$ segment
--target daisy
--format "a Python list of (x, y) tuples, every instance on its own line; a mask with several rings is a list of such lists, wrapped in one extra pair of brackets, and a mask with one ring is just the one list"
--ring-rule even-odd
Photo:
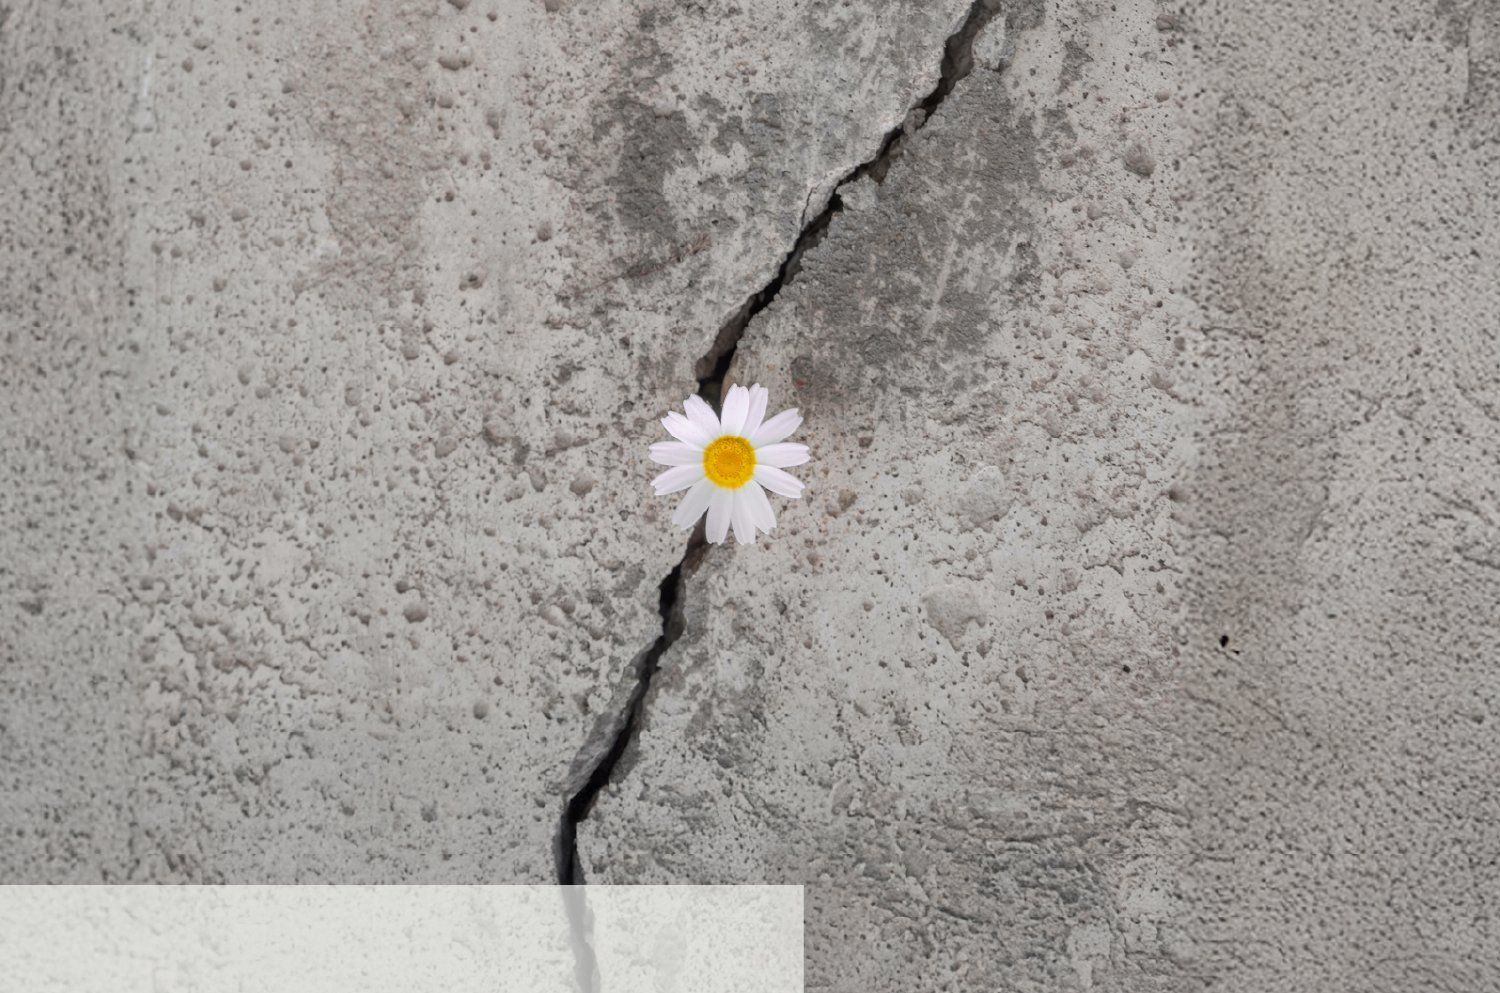
[(807, 446), (784, 442), (803, 422), (795, 407), (763, 421), (769, 392), (757, 384), (748, 389), (734, 385), (723, 402), (723, 418), (716, 417), (708, 403), (696, 395), (685, 401), (686, 416), (673, 410), (661, 422), (678, 441), (659, 442), (649, 446), (652, 461), (673, 467), (652, 480), (657, 496), (688, 490), (673, 516), (674, 525), (689, 530), (707, 510), (707, 541), (717, 544), (724, 540), (731, 525), (739, 544), (753, 544), (758, 529), (768, 533), (776, 524), (774, 514), (762, 487), (791, 498), (800, 498), (804, 484), (781, 469), (809, 461)]

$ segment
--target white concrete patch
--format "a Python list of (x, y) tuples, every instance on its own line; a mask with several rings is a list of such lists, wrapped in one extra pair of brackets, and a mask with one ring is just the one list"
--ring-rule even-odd
[(0, 985), (42, 993), (108, 989), (120, 993), (187, 993), (191, 991), (378, 993), (438, 988), (456, 993), (502, 990), (518, 993), (672, 993), (677, 990), (801, 992), (803, 963), (801, 887), (589, 887), (581, 914), (570, 914), (561, 888), (553, 886), (171, 887), (9, 887), (0, 899)]

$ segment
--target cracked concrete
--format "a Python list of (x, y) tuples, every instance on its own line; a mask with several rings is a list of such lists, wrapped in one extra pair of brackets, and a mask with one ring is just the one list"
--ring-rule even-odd
[[(563, 806), (603, 770), (576, 818), (578, 868), (591, 883), (806, 883), (808, 986), (821, 989), (1214, 990), (1483, 989), (1500, 973), (1494, 796), (1498, 534), (1500, 18), (1491, 3), (1436, 0), (1419, 4), (1005, 0), (973, 42), (973, 71), (927, 105), (970, 4), (764, 2), (676, 6), (447, 2), (347, 9), (15, 6), (0, 12), (0, 157), (18, 195), (1, 221), (5, 494), (0, 500), (0, 734), (5, 881), (550, 881)], [(809, 494), (779, 504), (775, 536), (691, 555), (647, 484), (657, 417), (722, 374), (803, 409)], [(680, 562), (681, 635), (665, 639), (659, 586)], [(626, 736), (626, 711), (652, 645), (665, 649)], [(789, 251), (827, 208), (827, 224), (777, 283)], [(734, 320), (767, 286), (777, 290), (741, 331)]]
[[(1484, 897), (1499, 840), (1478, 769), (1490, 762), (1494, 647), (1482, 618), (1499, 590), (1477, 551), (1493, 498), (1495, 420), (1466, 399), (1494, 361), (1493, 156), (1481, 71), (1453, 25), (1489, 26), (1480, 8), (1391, 27), (1366, 6), (1287, 19), (1210, 6), (1181, 18), (1122, 3), (1013, 30), (1014, 64), (962, 82), (884, 181), (857, 183), (802, 275), (747, 331), (730, 376), (794, 396), (807, 413), (823, 484), (765, 549), (716, 552), (686, 581), (685, 632), (654, 681), (636, 751), (580, 832), (584, 863), (597, 881), (808, 881), (810, 986), (821, 988), (1342, 989), (1374, 972), (1387, 988), (1479, 988), (1499, 967)], [(1295, 115), (1292, 92), (1344, 80)], [(1341, 56), (1342, 78), (1312, 61), (1307, 46)], [(1268, 113), (1306, 136), (1268, 142)], [(1397, 464), (1430, 458), (1443, 483)], [(1450, 230), (1425, 252), (1410, 232)], [(1375, 934), (1392, 947), (1372, 968), (1367, 957)], [(1431, 768), (1437, 804), (1415, 782)], [(1483, 486), (1459, 503), (1443, 489)], [(1384, 488), (1377, 512), (1355, 509)]]
[[(822, 243), (835, 214), (843, 211), (843, 197), (874, 176), (883, 178), (904, 147), (958, 83), (974, 69), (976, 40), (984, 36), (978, 47), (996, 70), (1000, 61), (993, 54), (1003, 46), (1004, 24), (998, 6), (985, 0), (976, 0), (945, 43), (940, 76), (931, 90), (884, 139), (877, 154), (846, 174), (821, 210), (806, 221), (773, 280), (749, 298), (743, 307), (721, 328), (709, 351), (694, 364), (699, 383), (697, 394), (714, 405), (721, 399), (740, 341), (749, 322), (778, 299), (781, 291), (797, 278), (806, 254)], [(587, 778), (570, 795), (563, 814), (557, 845), (558, 880), (562, 885), (580, 885), (586, 882), (577, 847), (578, 826), (588, 815), (600, 791), (609, 784), (622, 758), (634, 743), (651, 686), (663, 657), (683, 635), (682, 572), (696, 573), (707, 553), (707, 541), (701, 524), (694, 531), (681, 561), (661, 583), (661, 634), (631, 663), (623, 682), (634, 684), (623, 704), (617, 700), (576, 759), (569, 784), (577, 784), (586, 773)]]
[(931, 87), (958, 5), (716, 6), (692, 17), (667, 7), (475, 2), (316, 10), (273, 5), (205, 13), (188, 5), (11, 7), (4, 23), (4, 168), (19, 196), (3, 222), (7, 472), (3, 553), (7, 826), (7, 879), (550, 881), (554, 833), (575, 756), (608, 728), (630, 660), (659, 630), (656, 585), (682, 551), (640, 489), (646, 427), (683, 389), (720, 326), (776, 273), (803, 220)]
[[(1156, 725), (1186, 617), (1170, 490), (1187, 466), (1181, 444), (1198, 420), (1163, 384), (1176, 335), (1196, 334), (1197, 310), (1170, 291), (1188, 268), (1169, 187), (1126, 169), (1121, 149), (1130, 141), (1168, 148), (1185, 144), (1176, 107), (1153, 96), (1180, 83), (1155, 57), (1159, 33), (1124, 33), (1096, 21), (1073, 24), (1014, 25), (1014, 62), (964, 79), (878, 183), (866, 176), (839, 194), (845, 204), (795, 282), (748, 329), (730, 375), (793, 397), (806, 414), (815, 456), (810, 498), (783, 515), (785, 534), (755, 549), (716, 549), (686, 581), (685, 629), (653, 683), (635, 756), (580, 831), (588, 877), (602, 881), (808, 881), (810, 986), (929, 988), (937, 949), (976, 989), (1053, 982), (1085, 972), (1121, 925), (1118, 898), (1139, 889), (1146, 919), (1169, 917), (1171, 893), (1150, 899), (1173, 869), (1172, 839), (1183, 831), (1169, 737)], [(1071, 109), (1030, 82), (1074, 74)], [(1109, 849), (1134, 830), (1146, 835), (1129, 859), (1117, 864)], [(1130, 86), (1147, 91), (1126, 125), (1117, 106)], [(1137, 977), (1153, 972), (1159, 948), (1140, 950)], [(1103, 87), (1117, 95), (1107, 103), (1080, 97)]]

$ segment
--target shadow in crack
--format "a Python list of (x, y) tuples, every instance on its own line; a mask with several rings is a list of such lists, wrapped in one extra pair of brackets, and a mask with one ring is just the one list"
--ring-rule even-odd
[(565, 886), (583, 886), (585, 880), (577, 849), (577, 826), (587, 815), (597, 795), (607, 784), (634, 738), (652, 678), (658, 669), (660, 658), (680, 635), (683, 628), (682, 610), (679, 601), (684, 565), (691, 570), (702, 557), (698, 550), (706, 548), (704, 522), (700, 521), (691, 538), (685, 557), (660, 584), (659, 608), (662, 619), (662, 631), (653, 644), (633, 662), (635, 682), (622, 712), (612, 716), (611, 724), (595, 732), (611, 736), (608, 749), (566, 803), (555, 848), (555, 863), (559, 883)]
[[(803, 255), (822, 241), (834, 215), (844, 208), (838, 189), (867, 175), (879, 184), (902, 152), (902, 139), (920, 129), (973, 67), (973, 44), (980, 31), (1002, 10), (1000, 0), (976, 0), (956, 32), (947, 39), (941, 64), (941, 75), (934, 89), (911, 109), (903, 123), (886, 134), (878, 155), (850, 170), (835, 189), (826, 207), (807, 222), (770, 283), (752, 295), (721, 329), (709, 351), (696, 362), (697, 394), (718, 408), (724, 380), (746, 327), (800, 272)], [(700, 519), (682, 559), (660, 585), (662, 632), (652, 645), (635, 658), (622, 678), (622, 686), (635, 679), (626, 704), (601, 720), (578, 758), (589, 772), (580, 786), (571, 785), (555, 846), (555, 864), (560, 885), (581, 886), (585, 881), (577, 849), (577, 829), (634, 740), (652, 677), (658, 669), (660, 658), (683, 631), (680, 596), (685, 574), (690, 576), (707, 552), (704, 521)]]

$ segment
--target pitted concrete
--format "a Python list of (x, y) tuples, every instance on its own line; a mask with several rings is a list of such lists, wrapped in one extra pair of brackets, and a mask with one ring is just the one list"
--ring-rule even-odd
[[(1493, 790), (1500, 545), (1499, 237), (1500, 19), (1488, 3), (1166, 6), (1144, 0), (1004, 3), (974, 44), (974, 68), (925, 120), (919, 111), (969, 5), (799, 3), (631, 8), (473, 2), (348, 11), (14, 8), (1, 23), (0, 153), (20, 195), (4, 219), (5, 412), (3, 754), (6, 880), (525, 881), (549, 879), (560, 805), (607, 753), (662, 620), (657, 587), (682, 562), (681, 621), (646, 694), (635, 735), (578, 832), (590, 883), (806, 883), (808, 985), (819, 989), (1211, 990), (1486, 989), (1500, 972), (1494, 912), (1500, 834)], [(645, 456), (659, 417), (693, 391), (723, 326), (773, 280), (799, 235), (831, 203), (828, 228), (738, 343), (728, 375), (804, 412), (806, 500), (779, 501), (775, 536), (688, 555)]]
[(802, 276), (746, 333), (732, 374), (798, 397), (818, 456), (813, 500), (767, 548), (712, 554), (688, 583), (685, 635), (663, 663), (633, 761), (583, 830), (581, 846), (595, 879), (810, 882), (809, 982), (824, 989), (1203, 989), (1482, 988), (1500, 969), (1487, 897), (1499, 838), (1484, 781), (1496, 657), (1486, 618), (1495, 599), (1493, 475), (1500, 444), (1482, 370), (1495, 367), (1494, 168), (1485, 10), (1437, 10), (1395, 25), (1368, 4), (1313, 14), (1224, 4), (1183, 14), (1124, 4), (1050, 16), (1010, 35), (1015, 63), (964, 81), (880, 184), (855, 186)]
[(1500, 853), (1497, 801), (1480, 770), (1492, 765), (1500, 652), (1490, 630), (1500, 587), (1494, 553), (1499, 423), (1494, 405), (1500, 311), (1496, 107), (1491, 86), (1500, 14), (1493, 5), (1444, 5), (1396, 13), (1350, 3), (1283, 16), (1221, 4), (1200, 13), (1199, 36), (1220, 42), (1204, 66), (1204, 118), (1235, 124), (1202, 129), (1196, 221), (1204, 235), (1199, 295), (1215, 312), (1203, 369), (1234, 403), (1195, 479), (1196, 660), (1181, 693), (1190, 759), (1194, 914), (1204, 970), (1224, 989), (1485, 989), (1500, 975), (1500, 934), (1492, 918)]
[(347, 7), (14, 6), (4, 19), (4, 170), (15, 197), (4, 221), (6, 489), (4, 522), (6, 878), (13, 880), (547, 881), (564, 796), (604, 745), (633, 659), (660, 631), (657, 584), (681, 555), (681, 541), (641, 496), (646, 425), (683, 395), (720, 325), (775, 274), (804, 220), (936, 81), (943, 40), (966, 11), (955, 4), (719, 7), (691, 14), (666, 7), (431, 3)]
[[(754, 548), (714, 549), (688, 583), (685, 634), (662, 661), (633, 764), (582, 828), (589, 877), (608, 882), (678, 880), (809, 882), (809, 984), (816, 988), (1045, 988), (1111, 973), (1127, 988), (1163, 988), (1185, 981), (1175, 868), (1186, 831), (1173, 730), (1159, 725), (1185, 638), (1184, 558), (1174, 490), (1191, 470), (1201, 412), (1184, 400), (1172, 376), (1179, 359), (1201, 348), (1203, 315), (1178, 291), (1192, 263), (1177, 216), (1181, 174), (1169, 164), (1189, 143), (1174, 95), (1183, 85), (1147, 7), (1102, 16), (1008, 27), (1014, 61), (967, 77), (902, 151), (882, 185), (865, 178), (840, 193), (845, 203), (799, 277), (747, 331), (731, 374), (797, 400), (813, 447), (809, 498), (783, 515), (785, 534)], [(1148, 148), (1168, 165), (1144, 176), (1126, 162), (1132, 148)]]

